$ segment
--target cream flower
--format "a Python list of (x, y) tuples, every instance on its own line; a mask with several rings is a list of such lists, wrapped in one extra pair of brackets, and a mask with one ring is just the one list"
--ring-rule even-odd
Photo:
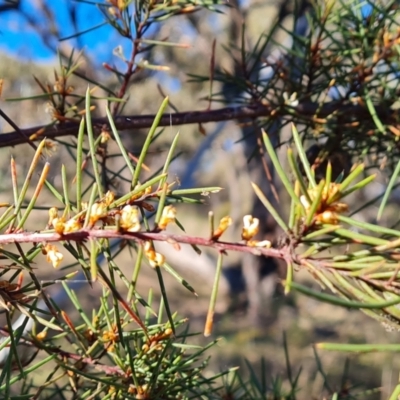
[(251, 239), (258, 233), (259, 229), (259, 219), (255, 218), (251, 215), (245, 215), (243, 218), (242, 239), (247, 241)]
[(57, 247), (51, 244), (47, 244), (43, 249), (43, 251), (46, 256), (46, 260), (53, 265), (54, 268), (58, 268), (64, 257), (62, 253), (58, 251)]
[(124, 230), (128, 232), (137, 232), (140, 230), (141, 226), (140, 227), (139, 213), (138, 208), (130, 205), (125, 205), (127, 206), (124, 206), (121, 212), (120, 225), (120, 227)]

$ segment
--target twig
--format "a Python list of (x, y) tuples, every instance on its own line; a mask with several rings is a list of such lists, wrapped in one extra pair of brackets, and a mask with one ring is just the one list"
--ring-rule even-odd
[(206, 238), (192, 236), (171, 234), (167, 233), (140, 232), (132, 233), (122, 233), (114, 230), (94, 229), (83, 229), (78, 231), (66, 234), (50, 233), (13, 233), (0, 235), (0, 244), (17, 243), (31, 243), (69, 241), (81, 242), (90, 239), (102, 239), (100, 238), (131, 240), (138, 241), (149, 241), (149, 240), (166, 242), (171, 244), (178, 243), (188, 244), (207, 247), (211, 247), (220, 251), (234, 251), (284, 259), (286, 255), (285, 248), (280, 249), (260, 247), (252, 247), (245, 244), (211, 240)]
[(0, 110), (0, 115), (15, 131), (21, 138), (25, 142), (29, 143), (29, 144), (36, 152), (37, 148), (36, 145), (33, 143), (15, 123), (11, 118), (9, 118), (7, 114), (1, 109)]
[[(272, 105), (259, 105), (240, 106), (223, 108), (215, 110), (197, 111), (191, 111), (165, 115), (161, 118), (159, 126), (170, 126), (235, 120), (239, 121), (264, 117), (277, 116), (281, 114), (289, 114), (289, 109), (286, 113)], [(370, 114), (367, 108), (359, 105), (345, 104), (341, 101), (332, 101), (321, 107), (320, 104), (309, 102), (300, 103), (297, 107), (290, 108), (290, 113), (302, 117), (314, 117), (323, 118), (335, 113), (340, 113), (344, 123), (362, 118), (365, 120), (371, 118)], [(78, 121), (49, 126), (44, 125), (3, 134), (0, 135), (0, 148), (5, 147), (18, 145), (26, 142), (24, 136), (28, 137), (31, 141), (40, 140), (44, 137), (53, 138), (77, 134), (80, 121)], [(153, 123), (155, 115), (135, 115), (131, 116), (117, 116), (114, 121), (115, 125), (118, 130), (128, 130), (145, 128), (149, 128)], [(396, 113), (383, 105), (375, 107), (377, 113), (384, 122)], [(108, 127), (108, 118), (96, 118), (92, 120), (93, 126), (99, 128)]]

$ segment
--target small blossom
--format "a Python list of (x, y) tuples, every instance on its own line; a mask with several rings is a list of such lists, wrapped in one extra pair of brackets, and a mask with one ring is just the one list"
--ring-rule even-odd
[(120, 225), (121, 228), (126, 231), (131, 232), (137, 232), (141, 229), (140, 225), (139, 214), (138, 208), (130, 205), (125, 205), (127, 206), (124, 206), (121, 212)]
[[(328, 224), (338, 224), (338, 215), (348, 211), (348, 204), (336, 202), (340, 199), (341, 195), (340, 189), (341, 185), (337, 183), (331, 183), (328, 185), (324, 185), (321, 196), (319, 205), (318, 205), (315, 216), (315, 221), (319, 223)], [(307, 214), (310, 210), (312, 203), (318, 195), (320, 189), (317, 187), (308, 190), (308, 195), (311, 201), (310, 202), (305, 195), (300, 196), (300, 200)]]
[(107, 191), (107, 192), (102, 200), (102, 202), (108, 206), (111, 206), (109, 205), (114, 202), (115, 196), (114, 192), (110, 191)]
[(334, 225), (338, 223), (338, 215), (336, 212), (329, 210), (328, 210), (321, 213), (316, 216), (316, 221), (323, 224), (330, 224)]
[(94, 203), (91, 208), (90, 213), (90, 225), (94, 225), (97, 221), (103, 218), (107, 217), (107, 206), (103, 203), (99, 202), (101, 203)]
[(171, 205), (167, 205), (169, 206), (164, 207), (160, 221), (158, 225), (158, 226), (161, 230), (165, 230), (168, 224), (173, 223), (175, 222), (176, 212), (176, 208)]
[(150, 265), (154, 268), (162, 266), (165, 262), (165, 257), (161, 254), (156, 252), (152, 243), (150, 242), (145, 242), (144, 249), (145, 254), (149, 261)]
[(102, 336), (103, 341), (106, 343), (106, 348), (108, 352), (112, 352), (115, 348), (115, 344), (118, 342), (119, 338), (118, 330), (116, 325), (113, 325), (112, 329), (105, 331), (104, 332)]
[(149, 262), (152, 267), (154, 268), (162, 266), (165, 262), (165, 257), (161, 254), (156, 252), (154, 253), (155, 257), (152, 259), (149, 258)]
[(55, 230), (58, 234), (62, 234), (64, 233), (65, 225), (65, 218), (63, 217), (59, 218), (54, 218), (52, 224)]
[(284, 92), (283, 95), (284, 100), (285, 104), (290, 106), (292, 107), (296, 107), (299, 105), (299, 101), (297, 98), (297, 93), (295, 92), (290, 95), (290, 98), (287, 92)]
[[(152, 188), (153, 187), (149, 186), (145, 189), (140, 191), (131, 196), (132, 197), (128, 200), (131, 202), (132, 202), (138, 199), (146, 196), (152, 193)], [(137, 190), (143, 185), (139, 182), (135, 187), (134, 189)]]
[(243, 217), (242, 239), (247, 241), (251, 239), (258, 233), (259, 229), (259, 219), (255, 218), (251, 215), (247, 215)]
[[(329, 185), (324, 185), (322, 192), (321, 199), (319, 207), (319, 210), (322, 210), (328, 207), (328, 199), (330, 204), (333, 204), (336, 198), (340, 197), (340, 184), (334, 183), (331, 182)], [(308, 190), (308, 194), (312, 202), (318, 195), (319, 189), (320, 188), (316, 187)], [(308, 201), (304, 195), (299, 198), (307, 212), (311, 205)]]
[(101, 135), (101, 140), (100, 138), (101, 144), (105, 144), (106, 143), (111, 139), (110, 133), (106, 131), (102, 130)]
[(49, 210), (49, 219), (48, 224), (50, 227), (54, 225), (53, 224), (54, 219), (58, 218), (58, 208), (54, 207), (51, 207)]
[(81, 229), (82, 227), (81, 222), (75, 219), (69, 219), (69, 220), (65, 222), (64, 227), (63, 233), (75, 232)]
[(220, 221), (218, 228), (214, 231), (211, 239), (214, 240), (218, 240), (221, 236), (227, 229), (232, 223), (232, 218), (228, 216), (224, 216)]
[(57, 152), (57, 144), (54, 142), (50, 140), (46, 139), (45, 141), (44, 148), (47, 153), (48, 156), (51, 156)]
[(52, 263), (52, 264), (54, 268), (58, 268), (58, 267), (63, 259), (63, 254), (59, 252), (55, 245), (49, 244), (47, 244), (42, 250), (46, 257), (47, 262)]
[(74, 232), (80, 230), (82, 226), (80, 222), (79, 221), (74, 219), (69, 219), (67, 222), (64, 217), (59, 217), (61, 218), (55, 217), (57, 218), (53, 218), (51, 224), (54, 228), (55, 232), (56, 232), (61, 235), (62, 234), (70, 232)]
[(47, 336), (47, 331), (44, 331), (40, 332), (36, 335), (36, 339), (39, 341), (43, 341)]

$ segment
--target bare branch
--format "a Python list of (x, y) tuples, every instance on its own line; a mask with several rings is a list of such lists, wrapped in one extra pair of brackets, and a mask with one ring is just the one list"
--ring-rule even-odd
[[(275, 117), (289, 115), (301, 118), (324, 118), (333, 114), (340, 114), (342, 123), (353, 121), (360, 118), (371, 119), (371, 115), (366, 107), (340, 101), (333, 101), (322, 105), (311, 102), (300, 103), (297, 107), (290, 107), (280, 108), (274, 105), (265, 105), (241, 106), (202, 111), (191, 111), (164, 115), (157, 126), (174, 126), (190, 124), (214, 122), (234, 120), (241, 121), (264, 117)], [(73, 135), (77, 136), (79, 121), (47, 126), (39, 126), (0, 135), (0, 148), (27, 143), (24, 137), (28, 137), (31, 141), (40, 140), (44, 137), (51, 138)], [(131, 130), (151, 127), (156, 115), (134, 115), (132, 116), (117, 116), (114, 121), (118, 130)], [(382, 122), (386, 120), (395, 113), (383, 105), (374, 107)], [(108, 118), (98, 118), (92, 120), (92, 124), (98, 129), (109, 128)]]

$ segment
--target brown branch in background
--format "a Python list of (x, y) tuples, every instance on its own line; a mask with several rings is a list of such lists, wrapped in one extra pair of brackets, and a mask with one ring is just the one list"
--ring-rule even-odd
[(215, 56), (216, 44), (216, 40), (215, 37), (212, 43), (212, 48), (210, 66), (210, 71), (209, 84), (210, 82), (209, 89), (209, 103), (207, 109), (207, 110), (211, 110), (212, 100), (213, 86), (215, 70)]
[[(226, 121), (235, 120), (240, 121), (264, 117), (284, 116), (289, 111), (279, 109), (275, 106), (258, 104), (259, 105), (230, 107), (206, 111), (190, 111), (164, 115), (161, 119), (158, 126), (174, 126), (190, 124)], [(307, 102), (301, 103), (296, 107), (290, 107), (291, 114), (300, 118), (318, 118), (318, 121), (335, 113), (340, 114), (344, 123), (353, 121), (357, 119), (371, 119), (371, 115), (366, 107), (360, 105), (344, 104), (340, 102), (332, 101), (321, 107), (319, 103)], [(39, 126), (8, 133), (0, 134), (0, 148), (26, 143), (25, 135), (30, 141), (40, 140), (44, 138), (54, 138), (71, 135), (77, 136), (80, 120), (75, 122), (70, 122), (49, 126)], [(152, 127), (155, 115), (134, 115), (132, 116), (117, 116), (114, 120), (117, 130), (132, 130)], [(374, 106), (377, 114), (382, 122), (386, 121), (396, 113), (385, 106)], [(107, 118), (96, 118), (92, 120), (92, 124), (99, 129), (109, 126)]]
[(48, 242), (71, 241), (81, 242), (90, 239), (103, 239), (101, 238), (141, 241), (160, 241), (169, 243), (172, 245), (177, 243), (208, 247), (216, 249), (220, 251), (235, 251), (245, 253), (249, 253), (260, 256), (261, 255), (283, 259), (287, 256), (285, 248), (279, 249), (260, 247), (252, 247), (245, 244), (218, 241), (200, 237), (162, 233), (145, 232), (123, 233), (114, 230), (92, 229), (83, 229), (78, 231), (66, 234), (50, 233), (13, 233), (0, 235), (0, 244), (19, 243), (33, 243)]
[[(122, 99), (125, 95), (130, 83), (132, 76), (136, 73), (137, 69), (135, 62), (135, 60), (139, 51), (140, 42), (132, 39), (132, 50), (130, 58), (127, 64), (127, 69), (123, 76), (123, 80), (119, 91), (116, 97)], [(121, 103), (119, 102), (115, 102), (113, 106), (113, 116), (117, 116)], [(139, 39), (141, 36), (140, 29), (138, 29), (136, 34)]]
[(33, 143), (15, 123), (11, 118), (9, 118), (7, 114), (1, 109), (0, 110), (0, 116), (14, 129), (16, 134), (18, 134), (23, 141), (27, 143), (36, 151), (37, 149), (36, 145)]

